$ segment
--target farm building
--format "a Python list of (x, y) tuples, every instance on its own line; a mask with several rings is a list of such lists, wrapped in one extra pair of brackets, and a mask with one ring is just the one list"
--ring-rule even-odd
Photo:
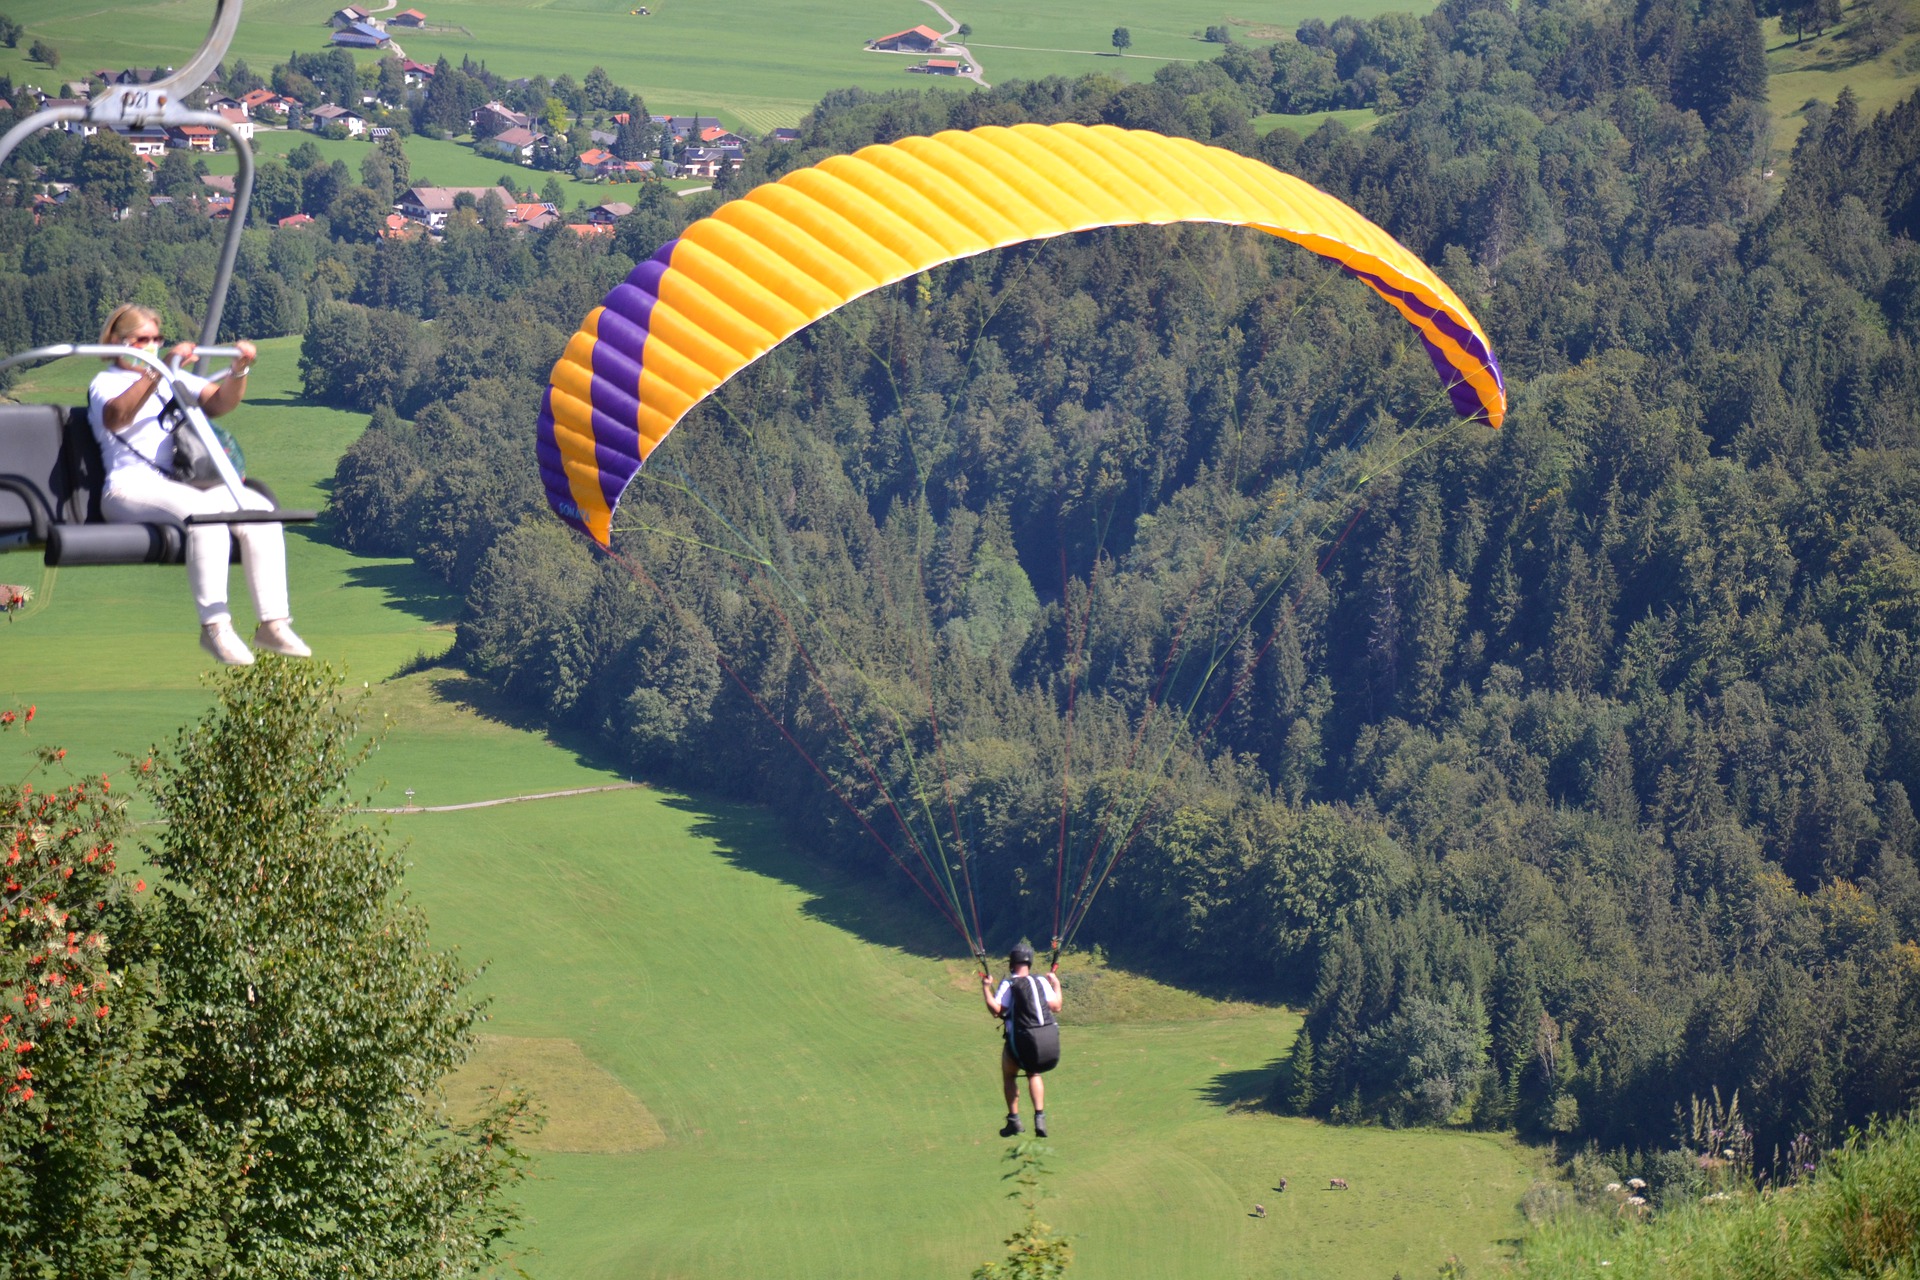
[(389, 26), (400, 26), (414, 28), (424, 27), (426, 23), (426, 16), (420, 11), (416, 9), (408, 9), (392, 16), (388, 21)]
[(334, 46), (351, 48), (382, 48), (391, 42), (386, 32), (366, 23), (357, 23), (334, 31), (330, 39)]
[(971, 64), (956, 59), (928, 59), (922, 63), (908, 67), (909, 72), (954, 76), (969, 74), (972, 70)]
[(923, 24), (908, 30), (891, 34), (869, 41), (867, 47), (877, 51), (926, 53), (940, 48), (942, 44), (942, 35)]
[(370, 16), (368, 10), (356, 5), (349, 5), (334, 11), (330, 18), (330, 23), (336, 30), (367, 22)]

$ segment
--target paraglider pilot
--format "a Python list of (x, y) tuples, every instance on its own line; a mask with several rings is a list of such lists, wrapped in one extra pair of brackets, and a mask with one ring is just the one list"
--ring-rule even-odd
[[(89, 389), (89, 416), (107, 471), (102, 498), (102, 512), (112, 521), (179, 521), (190, 515), (234, 510), (234, 500), (224, 489), (198, 489), (171, 477), (172, 434), (164, 418), (166, 391), (157, 372), (123, 357), (93, 379)], [(293, 657), (310, 657), (310, 650), (291, 629), (283, 529), (279, 523), (189, 525), (187, 548), (188, 580), (202, 626), (201, 645), (223, 664), (248, 666), (255, 658), (234, 627), (227, 605), (230, 538), (239, 538), (245, 573), (260, 622), (252, 643), (259, 648)], [(187, 374), (181, 376), (209, 417), (223, 414), (240, 404), (255, 353), (252, 343), (236, 343), (240, 354), (225, 382), (218, 383)], [(113, 310), (101, 334), (101, 344), (145, 346), (162, 341), (158, 316), (146, 307), (127, 303)], [(195, 356), (192, 343), (179, 343), (168, 352), (175, 364), (184, 364)], [(271, 500), (248, 490), (248, 508), (272, 509)]]
[(1033, 1108), (1035, 1133), (1042, 1138), (1049, 1135), (1045, 1116), (1043, 1074), (1058, 1064), (1060, 1053), (1058, 1027), (1054, 1014), (1062, 1008), (1062, 989), (1055, 974), (1033, 975), (1034, 951), (1024, 940), (1012, 948), (1009, 955), (1010, 974), (994, 991), (991, 973), (981, 974), (983, 999), (990, 1014), (1003, 1019), (1004, 1033), (1002, 1059), (1003, 1088), (1008, 1114), (1000, 1136), (1013, 1137), (1025, 1131), (1018, 1110), (1018, 1074), (1026, 1071)]

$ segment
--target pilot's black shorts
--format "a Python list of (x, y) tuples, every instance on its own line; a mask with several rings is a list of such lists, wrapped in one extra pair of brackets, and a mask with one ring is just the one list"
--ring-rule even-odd
[(1007, 1050), (1023, 1070), (1032, 1075), (1042, 1074), (1057, 1066), (1060, 1059), (1059, 1028), (1057, 1022), (1031, 1028), (1015, 1027), (1006, 1036)]

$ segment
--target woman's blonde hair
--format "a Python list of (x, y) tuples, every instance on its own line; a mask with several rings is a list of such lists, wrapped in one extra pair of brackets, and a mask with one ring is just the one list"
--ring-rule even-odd
[(124, 334), (138, 323), (145, 321), (154, 324), (156, 328), (161, 327), (160, 317), (154, 310), (141, 304), (126, 303), (119, 306), (109, 315), (101, 332), (99, 340), (102, 345), (121, 345)]

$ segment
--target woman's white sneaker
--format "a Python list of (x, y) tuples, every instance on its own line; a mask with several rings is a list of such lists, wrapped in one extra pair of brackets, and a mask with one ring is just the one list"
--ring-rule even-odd
[(312, 650), (293, 632), (287, 619), (276, 619), (260, 623), (254, 635), (253, 643), (256, 648), (284, 656), (300, 658), (312, 657)]
[(254, 655), (229, 622), (222, 621), (203, 624), (200, 645), (221, 663), (234, 666), (244, 666), (254, 664)]

